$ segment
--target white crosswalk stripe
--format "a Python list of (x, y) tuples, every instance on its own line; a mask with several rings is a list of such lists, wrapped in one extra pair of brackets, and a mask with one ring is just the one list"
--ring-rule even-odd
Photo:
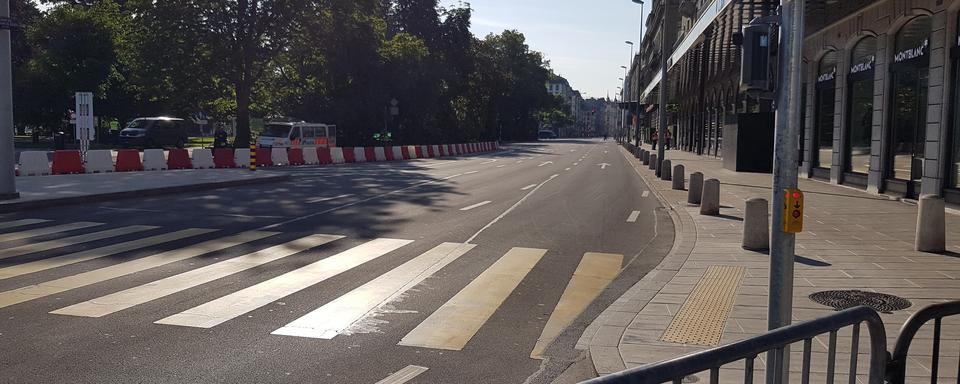
[(0, 223), (0, 229), (5, 229), (36, 224), (49, 222), (49, 220), (39, 219), (20, 219), (22, 220), (17, 220), (6, 222)]
[(57, 314), (92, 317), (101, 317), (128, 308), (157, 299), (262, 265), (342, 238), (342, 236), (324, 235), (314, 235), (213, 264), (153, 282), (54, 311)]
[(272, 334), (329, 339), (334, 337), (376, 309), (398, 297), (453, 261), (475, 247), (471, 244), (451, 243), (444, 243), (436, 247), (381, 276), (273, 332)]
[(401, 384), (406, 383), (428, 370), (427, 367), (412, 365), (408, 365), (408, 366), (383, 379), (374, 384)]
[(0, 250), (0, 259), (4, 259), (64, 247), (86, 243), (105, 239), (159, 228), (160, 227), (150, 226), (134, 225), (97, 232), (48, 241), (31, 243), (15, 247), (7, 248)]
[(86, 228), (103, 225), (103, 223), (83, 222), (75, 222), (77, 223), (72, 223), (48, 227), (39, 228), (25, 231), (1, 234), (0, 235), (0, 242), (4, 242), (9, 241), (25, 239), (40, 236), (47, 235)]
[(157, 321), (158, 324), (177, 325), (204, 328), (210, 328), (316, 284), (397, 249), (414, 241), (411, 240), (388, 239), (376, 239), (277, 277)]

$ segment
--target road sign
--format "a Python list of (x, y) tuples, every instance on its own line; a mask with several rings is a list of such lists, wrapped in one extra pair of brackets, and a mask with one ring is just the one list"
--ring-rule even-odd
[(784, 195), (783, 227), (783, 231), (787, 233), (798, 233), (802, 232), (803, 224), (803, 211), (804, 207), (803, 194), (799, 189), (786, 189)]

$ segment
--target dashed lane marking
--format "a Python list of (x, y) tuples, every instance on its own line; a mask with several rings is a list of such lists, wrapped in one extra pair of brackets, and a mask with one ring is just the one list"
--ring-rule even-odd
[(525, 191), (535, 187), (538, 185), (536, 184), (531, 184), (522, 188), (520, 189), (524, 191)]
[(345, 198), (353, 196), (352, 194), (342, 194), (342, 195), (331, 197), (322, 197), (314, 198), (306, 200), (307, 203), (316, 203), (328, 201)]
[(641, 197), (645, 198), (650, 196), (650, 191), (643, 191)]
[(467, 211), (486, 205), (492, 202), (493, 201), (484, 201), (479, 203), (478, 203), (465, 207), (461, 208), (460, 211)]
[(637, 221), (641, 212), (642, 211), (636, 211), (636, 210), (632, 212), (627, 219), (628, 224), (629, 223), (633, 223)]

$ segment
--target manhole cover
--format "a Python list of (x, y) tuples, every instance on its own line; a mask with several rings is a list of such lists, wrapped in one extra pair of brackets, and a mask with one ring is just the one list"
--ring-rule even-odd
[(855, 290), (832, 290), (813, 293), (808, 297), (814, 302), (840, 310), (863, 305), (880, 312), (887, 313), (908, 308), (913, 304), (910, 301), (904, 298), (888, 294)]
[(696, 375), (688, 375), (682, 379), (682, 383), (695, 383), (699, 382), (699, 377)]

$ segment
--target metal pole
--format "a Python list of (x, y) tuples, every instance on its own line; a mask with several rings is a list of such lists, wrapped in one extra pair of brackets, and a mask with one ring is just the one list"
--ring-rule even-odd
[[(637, 79), (638, 88), (637, 88), (635, 93), (637, 98), (636, 101), (637, 105), (636, 109), (637, 123), (635, 133), (635, 146), (639, 148), (641, 144), (641, 139), (642, 135), (641, 130), (641, 124), (639, 120), (640, 112), (640, 92), (639, 88), (641, 80)], [(638, 0), (638, 2), (641, 8), (640, 23), (640, 28), (638, 42), (639, 46), (638, 53), (640, 53), (642, 49), (644, 19), (644, 1)], [(638, 76), (640, 72), (639, 67), (637, 72)]]
[(658, 114), (659, 122), (658, 132), (657, 163), (655, 166), (657, 177), (661, 172), (661, 165), (665, 155), (666, 133), (666, 126), (668, 122), (667, 115), (668, 94), (669, 90), (668, 85), (668, 57), (672, 47), (668, 47), (672, 42), (668, 35), (668, 29), (667, 24), (670, 19), (668, 16), (672, 7), (664, 1), (663, 8), (663, 19), (661, 27), (661, 55), (660, 59), (661, 73), (661, 78), (659, 86)]
[[(0, 199), (15, 199), (20, 197), (16, 189), (15, 167), (14, 128), (13, 121), (12, 92), (11, 34), (10, 29), (1, 29), (0, 34)], [(6, 18), (10, 17), (9, 0), (0, 0), (0, 17)]]
[[(768, 316), (768, 328), (772, 330), (791, 324), (794, 269), (795, 235), (782, 230), (785, 199), (784, 190), (798, 186), (798, 157), (796, 141), (800, 133), (798, 125), (802, 78), (801, 71), (804, 1), (794, 0), (781, 0), (780, 34), (776, 110), (775, 147), (772, 196), (773, 208), (771, 235)], [(768, 355), (768, 360), (773, 365), (768, 365), (767, 383), (787, 383), (789, 379), (789, 345), (778, 352), (779, 356)]]

